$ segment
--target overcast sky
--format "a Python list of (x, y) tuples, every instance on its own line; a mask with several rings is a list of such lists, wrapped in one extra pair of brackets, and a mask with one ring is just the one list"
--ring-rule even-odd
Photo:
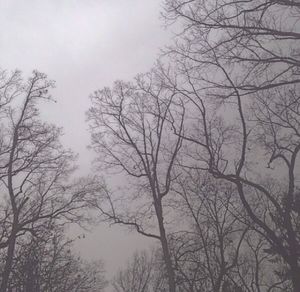
[[(36, 69), (43, 72), (56, 81), (56, 88), (52, 93), (58, 103), (48, 104), (42, 112), (45, 118), (64, 128), (65, 135), (63, 139), (65, 145), (80, 154), (79, 162), (82, 173), (88, 173), (90, 165), (91, 155), (85, 148), (89, 143), (89, 136), (84, 114), (89, 106), (89, 94), (95, 90), (107, 85), (111, 85), (114, 80), (121, 79), (129, 80), (138, 73), (147, 71), (153, 64), (159, 53), (159, 49), (170, 40), (170, 33), (163, 29), (159, 16), (162, 4), (162, 0), (49, 0), (0, 0), (0, 68), (11, 70), (18, 68), (24, 72), (24, 76), (28, 76), (32, 70)], [(83, 255), (89, 258), (101, 258), (105, 260), (108, 272), (115, 270), (133, 251), (135, 246), (141, 247), (148, 242), (140, 236), (131, 235), (119, 228), (98, 227), (92, 234), (87, 234), (85, 239), (78, 242), (78, 246)]]

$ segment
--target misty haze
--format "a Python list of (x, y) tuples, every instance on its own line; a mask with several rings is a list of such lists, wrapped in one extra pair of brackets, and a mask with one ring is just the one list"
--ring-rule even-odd
[(0, 292), (300, 292), (300, 0), (80, 0), (0, 1)]

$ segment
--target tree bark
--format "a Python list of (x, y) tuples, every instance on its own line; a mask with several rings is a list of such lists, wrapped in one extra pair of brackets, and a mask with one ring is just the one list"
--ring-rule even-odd
[(156, 204), (155, 202), (155, 208), (157, 216), (158, 223), (159, 225), (160, 239), (163, 252), (164, 260), (166, 265), (167, 273), (168, 280), (169, 292), (176, 292), (176, 286), (175, 275), (172, 263), (171, 256), (169, 248), (165, 229), (163, 219), (163, 214), (162, 209), (161, 202), (157, 202)]
[(291, 260), (290, 266), (291, 274), (291, 279), (293, 288), (293, 292), (300, 292), (300, 267), (298, 266), (297, 257), (296, 257), (292, 259)]

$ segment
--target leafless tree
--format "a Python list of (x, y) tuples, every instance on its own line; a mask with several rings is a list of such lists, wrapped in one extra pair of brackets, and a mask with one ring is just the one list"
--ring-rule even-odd
[[(300, 63), (299, 56), (300, 29), (299, 22), (300, 13), (298, 1), (264, 1), (260, 0), (250, 1), (226, 0), (222, 1), (216, 0), (203, 1), (195, 0), (188, 1), (182, 0), (166, 0), (164, 16), (171, 22), (179, 21), (183, 28), (179, 36), (176, 45), (172, 47), (171, 51), (182, 57), (185, 61), (190, 60), (195, 65), (199, 62), (198, 66), (204, 68), (210, 67), (216, 55), (219, 63), (226, 67), (226, 71), (235, 82), (235, 87), (239, 89), (241, 95), (250, 94), (255, 91), (268, 89), (288, 84), (299, 84), (299, 67)], [(206, 76), (202, 74), (200, 78), (206, 81), (205, 87), (209, 88), (217, 85), (224, 88), (224, 96), (228, 94), (234, 94), (234, 88), (225, 80), (217, 80), (216, 74)]]
[[(295, 291), (299, 291), (299, 214), (297, 205), (299, 200), (299, 186), (296, 179), (299, 147), (299, 101), (297, 85), (289, 85), (253, 92), (250, 99), (243, 99), (240, 90), (232, 80), (225, 67), (220, 64), (217, 57), (214, 64), (223, 72), (224, 76), (234, 90), (234, 94), (224, 96), (224, 92), (218, 87), (214, 87), (214, 99), (210, 94), (209, 90), (207, 97), (201, 88), (201, 82), (196, 78), (192, 77), (189, 70), (182, 71), (187, 81), (178, 91), (185, 95), (194, 107), (194, 112), (190, 112), (192, 125), (183, 135), (176, 133), (184, 138), (190, 149), (188, 156), (195, 159), (193, 164), (185, 166), (205, 170), (216, 178), (230, 182), (235, 185), (241, 201), (250, 218), (269, 243), (271, 248), (270, 253), (278, 254), (289, 267), (287, 276), (290, 277)], [(256, 202), (260, 202), (259, 207)]]
[[(299, 3), (295, 1), (193, 1), (167, 0), (165, 15), (170, 21), (180, 21), (184, 26), (184, 30), (178, 35), (177, 43), (168, 50), (176, 72), (181, 75), (181, 84), (176, 83), (177, 90), (191, 102), (189, 113), (191, 127), (185, 129), (184, 138), (189, 148), (188, 157), (195, 160), (191, 167), (206, 170), (217, 179), (227, 181), (235, 185), (243, 206), (258, 232), (269, 243), (269, 249), (263, 249), (275, 258), (280, 257), (278, 269), (286, 265), (286, 273), (281, 273), (283, 278), (290, 279), (294, 291), (300, 291), (299, 247), (299, 214), (298, 210), (299, 192), (299, 184), (297, 180), (300, 144), (299, 133)], [(164, 78), (169, 83), (172, 78)]]
[(54, 85), (44, 74), (34, 71), (32, 77), (25, 81), (21, 79), (19, 73), (15, 73), (4, 81), (1, 93), (1, 101), (5, 101), (1, 111), (1, 120), (2, 126), (1, 130), (0, 163), (0, 187), (2, 195), (1, 202), (1, 217), (0, 248), (5, 250), (5, 262), (2, 275), (0, 291), (6, 292), (14, 257), (15, 249), (19, 239), (28, 233), (35, 237), (39, 226), (50, 220), (78, 220), (81, 216), (79, 211), (85, 204), (83, 199), (89, 189), (80, 183), (75, 184), (68, 178), (74, 169), (74, 156), (71, 151), (65, 150), (59, 141), (61, 130), (53, 125), (42, 122), (39, 116), (38, 106), (41, 100), (51, 100), (48, 90)]
[(172, 236), (173, 255), (175, 259), (177, 271), (179, 275), (177, 280), (181, 282), (181, 287), (187, 291), (223, 291), (226, 284), (230, 283), (235, 285), (237, 290), (237, 283), (232, 281), (234, 271), (238, 264), (238, 259), (242, 250), (245, 237), (250, 228), (247, 223), (247, 219), (243, 216), (241, 208), (236, 204), (237, 198), (233, 188), (228, 184), (216, 184), (213, 178), (206, 174), (198, 171), (187, 171), (184, 177), (178, 178), (175, 191), (179, 196), (176, 209), (181, 218), (186, 218), (186, 230), (177, 233)]
[[(88, 113), (88, 118), (90, 122), (92, 135), (92, 146), (98, 154), (98, 165), (119, 171), (125, 176), (126, 182), (123, 186), (122, 193), (123, 197), (122, 206), (124, 210), (125, 199), (130, 199), (127, 208), (131, 205), (132, 209), (125, 214), (116, 209), (116, 203), (110, 193), (106, 192), (106, 200), (109, 204), (109, 208), (105, 210), (102, 206), (97, 205), (103, 216), (112, 222), (132, 226), (140, 233), (146, 236), (160, 240), (168, 275), (169, 291), (175, 292), (175, 276), (168, 244), (166, 226), (166, 207), (163, 200), (170, 195), (170, 187), (176, 176), (174, 169), (175, 162), (181, 148), (182, 140), (180, 135), (175, 136), (172, 129), (176, 127), (179, 132), (183, 132), (184, 109), (180, 96), (175, 93), (173, 88), (167, 87), (158, 79), (154, 71), (137, 78), (135, 83), (116, 82), (112, 89), (105, 88), (92, 94), (92, 106)], [(147, 219), (153, 227), (157, 226), (158, 234), (146, 230), (147, 226), (140, 218)], [(123, 188), (130, 185), (129, 191)], [(153, 220), (157, 220), (157, 225)]]
[[(251, 291), (300, 291), (299, 183), (297, 179), (300, 147), (299, 129), (299, 24), (300, 4), (295, 1), (175, 0), (166, 0), (164, 16), (169, 22), (178, 21), (184, 27), (177, 37), (174, 45), (167, 48), (165, 57), (170, 66), (158, 65), (151, 73), (138, 77), (134, 84), (117, 82), (113, 89), (103, 89), (92, 96), (93, 105), (89, 113), (92, 135), (92, 146), (99, 154), (99, 163), (125, 173), (130, 190), (123, 189), (135, 203), (124, 212), (120, 212), (111, 192), (104, 190), (103, 197), (108, 204), (108, 210), (97, 202), (93, 203), (109, 221), (135, 227), (138, 232), (160, 240), (168, 273), (170, 292), (174, 291), (179, 279), (174, 271), (179, 272), (191, 289), (198, 290), (198, 284), (217, 291), (233, 289)], [(188, 193), (198, 194), (201, 190), (201, 178), (192, 193), (189, 185), (181, 183), (182, 173), (187, 170), (207, 172), (216, 184), (230, 186), (239, 199), (240, 213), (233, 215), (232, 197), (222, 192), (222, 196), (208, 197), (204, 194), (193, 202), (198, 208), (190, 203)], [(188, 207), (200, 239), (196, 243), (194, 231), (189, 230), (182, 237), (166, 232), (166, 215), (174, 202), (174, 192), (178, 193)], [(190, 241), (204, 252), (204, 256), (192, 264), (188, 261), (196, 254), (196, 248), (188, 258)], [(159, 234), (152, 233), (149, 227), (152, 218), (157, 218)], [(231, 245), (231, 228), (238, 231), (238, 239)], [(212, 259), (215, 265), (207, 269), (207, 261)], [(265, 276), (267, 267), (272, 267), (273, 272)], [(174, 184), (180, 182), (181, 189), (173, 189)], [(205, 281), (196, 277), (206, 274)], [(212, 224), (207, 224), (208, 218), (213, 218)], [(192, 275), (193, 267), (198, 272)], [(252, 263), (247, 268), (247, 260)]]
[(95, 291), (102, 291), (106, 285), (104, 277), (103, 264), (100, 262), (85, 262), (80, 257), (73, 253), (72, 248), (72, 240), (67, 240), (64, 235), (65, 229), (54, 227), (48, 228), (41, 232), (37, 238), (30, 235), (22, 240), (18, 246), (14, 260), (12, 272), (8, 287), (8, 291), (21, 292), (51, 292), (58, 291), (65, 292), (70, 291), (74, 292)]
[[(171, 234), (169, 242), (176, 272), (177, 286), (180, 291), (246, 291), (250, 292), (265, 291), (289, 291), (290, 284), (286, 275), (286, 266), (268, 252), (269, 244), (256, 228), (242, 206), (234, 187), (225, 181), (217, 183), (207, 172), (189, 169), (186, 176), (178, 178), (175, 191), (179, 196), (177, 200), (173, 200), (173, 205), (176, 210), (180, 222), (187, 221), (183, 225), (182, 231)], [(256, 205), (258, 209), (263, 202), (259, 201)], [(278, 271), (273, 273), (274, 269)]]
[(116, 292), (158, 292), (163, 291), (165, 279), (161, 273), (160, 274), (161, 270), (160, 266), (162, 263), (158, 261), (158, 257), (154, 252), (151, 256), (145, 251), (140, 252), (136, 252), (128, 263), (125, 269), (120, 270), (113, 280), (112, 284)]

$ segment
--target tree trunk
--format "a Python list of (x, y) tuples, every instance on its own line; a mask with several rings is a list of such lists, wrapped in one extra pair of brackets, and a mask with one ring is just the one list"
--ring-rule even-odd
[(293, 292), (300, 292), (300, 267), (299, 267), (297, 262), (297, 258), (295, 258), (294, 260), (293, 258), (293, 263), (294, 264), (290, 265), (291, 269), (291, 277), (293, 289)]
[(8, 284), (11, 271), (12, 267), (13, 260), (15, 247), (16, 239), (16, 232), (14, 227), (11, 233), (7, 250), (7, 255), (3, 272), (2, 276), (2, 280), (0, 288), (0, 292), (7, 292)]
[(298, 273), (292, 273), (292, 277), (293, 289), (294, 292), (300, 292), (300, 272), (296, 272)]
[(176, 292), (176, 288), (175, 275), (173, 267), (170, 253), (166, 234), (163, 219), (162, 209), (161, 202), (157, 202), (155, 205), (158, 223), (159, 225), (160, 239), (163, 252), (164, 261), (166, 265), (167, 273), (168, 280), (169, 292)]

